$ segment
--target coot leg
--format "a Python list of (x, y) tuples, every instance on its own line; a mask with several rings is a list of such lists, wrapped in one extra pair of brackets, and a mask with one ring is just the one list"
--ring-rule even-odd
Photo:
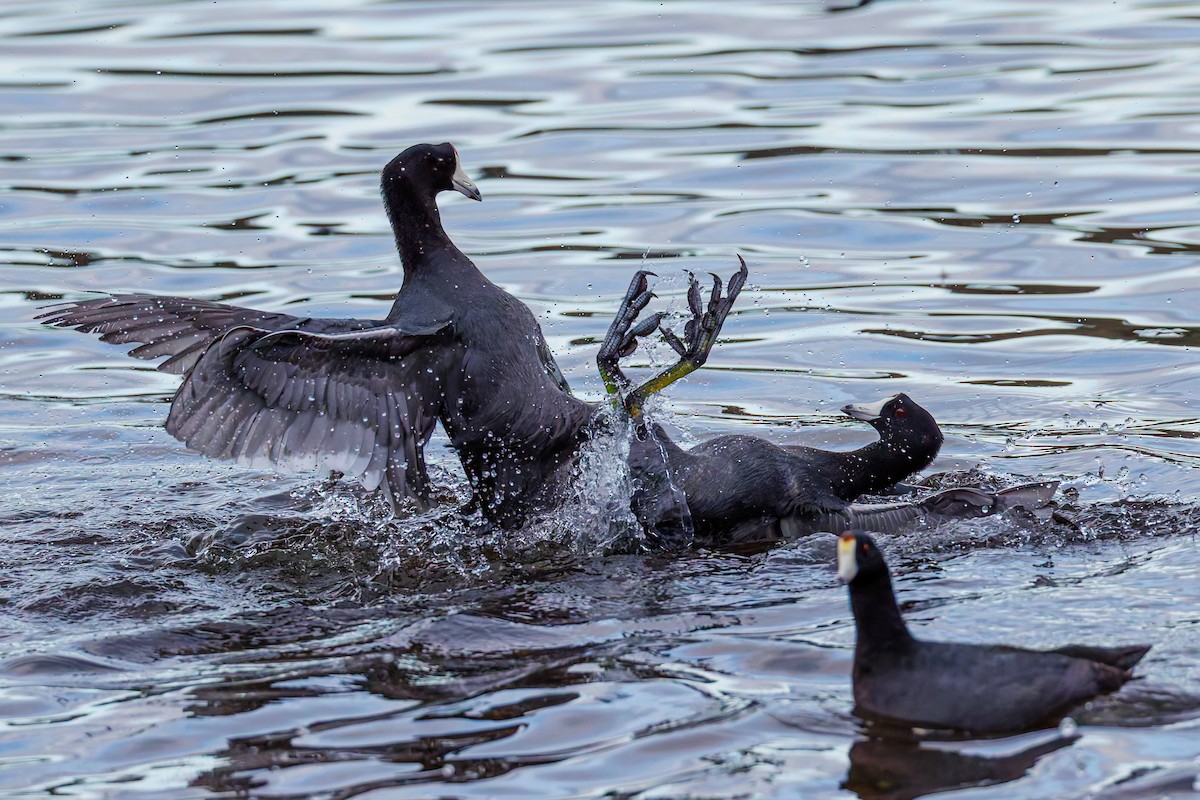
[(748, 270), (744, 260), (739, 254), (740, 270), (731, 277), (726, 288), (718, 276), (713, 275), (714, 281), (707, 308), (703, 306), (699, 284), (693, 276), (688, 294), (688, 303), (693, 317), (685, 325), (682, 339), (666, 328), (660, 327), (663, 337), (680, 356), (676, 363), (656, 375), (628, 394), (624, 402), (625, 408), (633, 419), (641, 417), (644, 404), (647, 398), (703, 366), (732, 307), (748, 276)]
[(642, 269), (635, 274), (624, 297), (597, 355), (597, 366), (609, 396), (613, 403), (620, 403), (620, 397), (632, 385), (619, 366), (619, 359), (632, 353), (636, 348), (638, 338), (649, 334), (658, 328), (663, 315), (659, 313), (636, 325), (637, 317), (654, 296), (648, 289), (647, 277), (654, 274)]

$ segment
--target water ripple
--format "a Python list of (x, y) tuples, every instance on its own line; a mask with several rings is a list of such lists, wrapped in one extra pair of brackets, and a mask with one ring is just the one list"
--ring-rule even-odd
[[(10, 0), (0, 12), (0, 262), (0, 604), (0, 793), (252, 797), (567, 796), (871, 797), (946, 790), (1037, 797), (1186, 792), (1195, 780), (1200, 599), (1195, 591), (1200, 455), (1195, 183), (1199, 19), (1180, 3), (884, 2), (597, 4), (374, 2), (276, 4), (246, 0), (223, 19), (211, 4)], [(850, 449), (872, 435), (838, 408), (904, 390), (935, 412), (947, 435), (932, 484), (1005, 486), (1029, 478), (1061, 480), (1060, 523), (982, 521), (885, 540), (909, 617), (923, 635), (1047, 646), (1073, 640), (1154, 641), (1139, 685), (1087, 710), (1072, 736), (1051, 731), (983, 742), (896, 742), (862, 739), (850, 710), (851, 630), (844, 592), (831, 577), (832, 543), (819, 537), (758, 552), (650, 555), (617, 523), (628, 478), (604, 451), (570, 509), (522, 535), (501, 536), (454, 512), (466, 498), (461, 473), (441, 438), (429, 448), (443, 506), (393, 519), (354, 488), (201, 460), (160, 430), (176, 380), (91, 339), (41, 327), (32, 318), (41, 304), (121, 288), (221, 300), (306, 314), (380, 315), (402, 279), (378, 196), (377, 170), (408, 143), (453, 140), (488, 202), (444, 201), (446, 228), (492, 279), (530, 305), (577, 392), (599, 399), (594, 352), (634, 268), (654, 269), (660, 302), (684, 305), (684, 271), (724, 273), (742, 252), (752, 279), (709, 366), (673, 388), (663, 416), (683, 441), (746, 431), (783, 443)], [(632, 360), (640, 372), (666, 357), (650, 347)]]

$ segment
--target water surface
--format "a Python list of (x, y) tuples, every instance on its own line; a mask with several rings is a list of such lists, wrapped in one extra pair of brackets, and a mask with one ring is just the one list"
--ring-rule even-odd
[[(1189, 2), (638, 2), (70, 2), (9, 0), (0, 11), (0, 649), (0, 795), (107, 797), (909, 797), (953, 788), (966, 798), (1195, 797), (1200, 760), (1200, 564), (1194, 531), (1200, 512), (1197, 164), (1200, 158), (1200, 10)], [(354, 489), (211, 462), (190, 454), (160, 429), (176, 380), (91, 338), (34, 323), (38, 305), (95, 291), (133, 290), (197, 297), (313, 315), (379, 315), (402, 277), (377, 194), (378, 169), (409, 143), (455, 142), (486, 201), (444, 200), (446, 228), (488, 276), (531, 306), (577, 392), (599, 398), (594, 353), (633, 269), (656, 270), (662, 302), (681, 303), (684, 270), (731, 272), (741, 252), (752, 278), (708, 368), (672, 388), (663, 414), (688, 442), (730, 430), (840, 449), (871, 438), (836, 409), (903, 390), (934, 411), (948, 437), (936, 468), (990, 486), (1057, 477), (1077, 529), (986, 520), (884, 541), (911, 624), (923, 636), (1050, 647), (1070, 641), (1153, 642), (1140, 681), (1076, 714), (1077, 730), (917, 747), (864, 740), (849, 708), (853, 629), (828, 540), (799, 541), (758, 553), (606, 554), (596, 509), (620, 481), (605, 470), (557, 523), (503, 538), (451, 513), (465, 487), (443, 439), (430, 448), (445, 507), (420, 517), (388, 522)]]

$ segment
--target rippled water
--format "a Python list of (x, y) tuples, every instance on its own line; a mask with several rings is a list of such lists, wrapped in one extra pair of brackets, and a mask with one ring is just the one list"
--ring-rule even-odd
[[(1186, 2), (622, 2), (72, 2), (7, 0), (0, 9), (0, 605), (0, 796), (124, 797), (909, 797), (953, 787), (974, 798), (1177, 797), (1200, 795), (1200, 554), (1200, 437), (1196, 251), (1200, 249), (1200, 5)], [(779, 441), (849, 448), (869, 434), (837, 413), (842, 404), (906, 390), (935, 413), (948, 435), (939, 466), (993, 484), (1046, 475), (1062, 479), (1078, 532), (986, 520), (884, 541), (911, 621), (923, 636), (1050, 646), (1074, 640), (1155, 643), (1136, 683), (1080, 712), (1075, 736), (1048, 731), (998, 740), (913, 746), (865, 741), (849, 711), (853, 631), (828, 540), (800, 541), (755, 554), (705, 552), (673, 557), (599, 554), (594, 507), (621, 482), (603, 470), (563, 521), (504, 539), (448, 511), (465, 489), (445, 446), (431, 448), (446, 506), (420, 518), (387, 522), (354, 489), (215, 463), (187, 453), (160, 428), (176, 380), (91, 338), (34, 323), (39, 304), (96, 290), (144, 290), (316, 315), (380, 314), (401, 278), (376, 190), (379, 167), (409, 143), (454, 141), (487, 201), (445, 200), (447, 229), (488, 275), (533, 307), (576, 391), (598, 398), (594, 351), (633, 269), (658, 271), (661, 297), (679, 302), (683, 269), (731, 271), (737, 251), (751, 263), (751, 282), (708, 368), (672, 389), (668, 413), (688, 441), (723, 431), (752, 431)]]

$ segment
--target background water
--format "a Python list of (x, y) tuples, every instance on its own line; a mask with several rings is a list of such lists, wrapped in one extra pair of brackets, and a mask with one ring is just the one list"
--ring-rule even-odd
[[(956, 787), (966, 798), (1196, 797), (1200, 742), (1200, 605), (1197, 302), (1200, 291), (1200, 3), (883, 0), (876, 2), (421, 2), (5, 0), (0, 10), (0, 787), (2, 796), (207, 797), (897, 797)], [(905, 390), (934, 412), (948, 435), (938, 469), (975, 470), (970, 479), (1004, 485), (1032, 475), (1062, 478), (1079, 531), (986, 521), (884, 541), (914, 628), (927, 637), (1051, 646), (1073, 640), (1154, 643), (1137, 683), (1077, 714), (1079, 730), (913, 748), (862, 741), (849, 706), (853, 631), (828, 540), (806, 540), (754, 554), (701, 552), (675, 557), (599, 554), (594, 510), (621, 480), (606, 472), (558, 525), (500, 540), (442, 511), (390, 523), (351, 489), (210, 462), (188, 453), (160, 429), (176, 380), (92, 338), (35, 324), (39, 304), (96, 290), (136, 290), (223, 300), (305, 314), (378, 315), (401, 279), (377, 193), (377, 170), (409, 143), (453, 140), (486, 200), (445, 199), (446, 228), (487, 274), (533, 308), (577, 392), (597, 398), (594, 351), (633, 269), (657, 270), (662, 301), (679, 302), (682, 270), (732, 272), (738, 251), (751, 263), (751, 281), (708, 368), (671, 389), (668, 413), (689, 442), (725, 430), (839, 448), (871, 439), (836, 409)], [(453, 459), (441, 442), (430, 450), (449, 504), (464, 493)]]

